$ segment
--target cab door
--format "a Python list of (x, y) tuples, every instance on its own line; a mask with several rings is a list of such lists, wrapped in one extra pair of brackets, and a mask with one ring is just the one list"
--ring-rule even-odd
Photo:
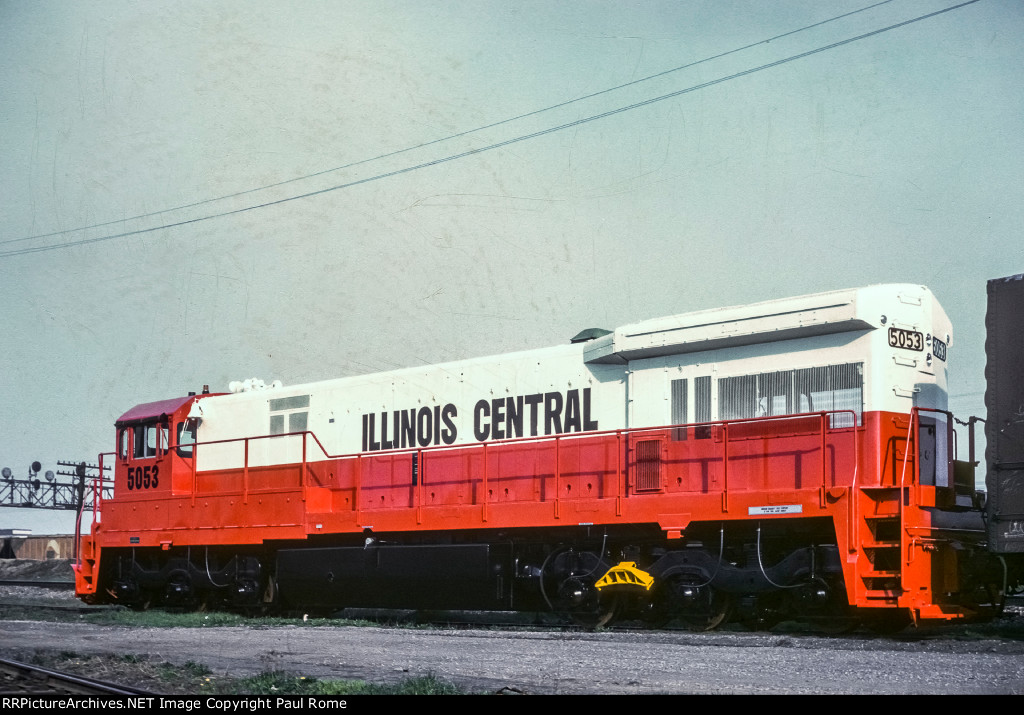
[(173, 481), (170, 485), (174, 494), (189, 494), (192, 490), (195, 467), (198, 420), (194, 418), (176, 419), (173, 424), (173, 446), (169, 452), (169, 470), (167, 474), (168, 480), (173, 476)]
[(169, 423), (165, 418), (150, 421), (138, 422), (124, 428), (119, 444), (123, 462), (124, 478), (122, 495), (143, 495), (158, 490), (167, 488), (170, 475), (169, 453), (170, 435)]

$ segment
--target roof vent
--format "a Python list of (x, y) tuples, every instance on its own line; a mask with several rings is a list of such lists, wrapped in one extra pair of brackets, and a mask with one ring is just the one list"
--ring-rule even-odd
[(612, 331), (599, 328), (589, 328), (580, 332), (569, 341), (573, 344), (590, 341), (606, 335), (611, 334)]

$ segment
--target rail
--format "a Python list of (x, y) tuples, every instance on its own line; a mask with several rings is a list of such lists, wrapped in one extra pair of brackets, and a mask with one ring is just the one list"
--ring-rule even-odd
[(0, 663), (0, 672), (3, 676), (4, 684), (3, 693), (13, 702), (20, 699), (18, 695), (32, 698), (34, 704), (40, 695), (54, 695), (71, 694), (81, 696), (109, 695), (129, 698), (129, 704), (144, 708), (152, 703), (155, 694), (141, 689), (85, 677), (10, 660), (2, 659)]

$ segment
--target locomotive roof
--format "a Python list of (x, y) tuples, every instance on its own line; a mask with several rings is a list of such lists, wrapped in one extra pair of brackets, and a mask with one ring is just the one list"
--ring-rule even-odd
[(932, 300), (930, 291), (924, 286), (909, 284), (884, 284), (861, 288), (827, 292), (744, 305), (705, 310), (652, 319), (620, 327), (609, 334), (586, 344), (584, 360), (588, 363), (624, 363), (631, 360), (770, 342), (852, 331), (872, 330), (884, 323), (883, 314), (893, 302), (922, 305), (926, 299)]
[(192, 396), (169, 399), (138, 405), (129, 410), (116, 420), (115, 425), (119, 426), (123, 424), (157, 418), (172, 414), (184, 404), (194, 399)]
[[(709, 350), (835, 333), (876, 329), (882, 325), (880, 318), (896, 301), (919, 305), (935, 300), (927, 287), (913, 284), (880, 284), (870, 286), (691, 312), (647, 320), (619, 327), (602, 336), (584, 341), (413, 367), (330, 379), (325, 382), (341, 383), (372, 378), (384, 379), (420, 373), (426, 369), (437, 371), (457, 371), (480, 362), (527, 359), (547, 360), (582, 354), (583, 363), (620, 365), (632, 360), (665, 355)], [(308, 381), (276, 388), (288, 394), (325, 381)], [(268, 391), (259, 390), (239, 394), (266, 396)]]

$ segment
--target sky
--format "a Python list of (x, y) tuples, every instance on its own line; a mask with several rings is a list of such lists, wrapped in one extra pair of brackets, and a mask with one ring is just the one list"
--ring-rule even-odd
[[(134, 405), (253, 377), (291, 384), (565, 343), (584, 327), (612, 328), (652, 317), (885, 282), (919, 283), (932, 288), (953, 322), (950, 407), (958, 416), (984, 415), (984, 319), (986, 280), (1024, 272), (1024, 2), (985, 0), (850, 42), (842, 42), (957, 5), (956, 0), (752, 0), (600, 1), (416, 0), (92, 2), (0, 0), (0, 465), (25, 478), (31, 461), (90, 460), (114, 447), (114, 420)], [(72, 530), (70, 514), (2, 508), (0, 526), (53, 534)]]

